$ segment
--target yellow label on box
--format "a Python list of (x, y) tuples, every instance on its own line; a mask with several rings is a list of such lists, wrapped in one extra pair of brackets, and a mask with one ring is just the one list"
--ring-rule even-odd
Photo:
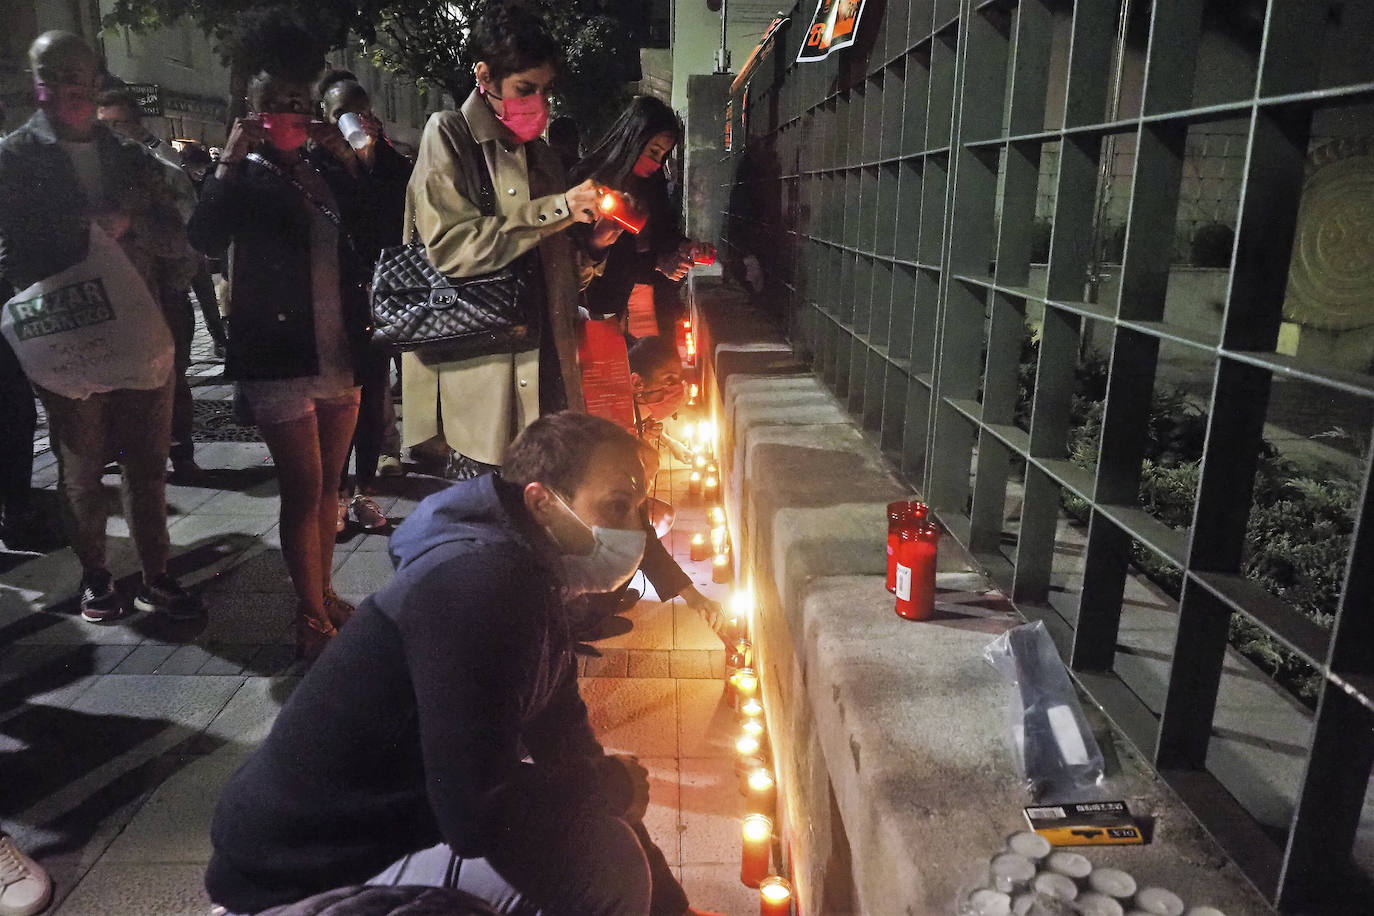
[(1124, 801), (1052, 804), (1024, 808), (1028, 823), (1032, 830), (1045, 838), (1054, 846), (1104, 845), (1138, 845), (1144, 843), (1143, 833), (1135, 823)]

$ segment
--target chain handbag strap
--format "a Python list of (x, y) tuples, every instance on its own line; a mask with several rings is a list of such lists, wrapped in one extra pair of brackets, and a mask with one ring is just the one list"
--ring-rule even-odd
[(347, 235), (340, 214), (331, 207), (320, 200), (288, 173), (277, 165), (256, 152), (247, 154), (245, 158), (266, 169), (276, 176), (292, 185), (299, 192), (343, 234)]

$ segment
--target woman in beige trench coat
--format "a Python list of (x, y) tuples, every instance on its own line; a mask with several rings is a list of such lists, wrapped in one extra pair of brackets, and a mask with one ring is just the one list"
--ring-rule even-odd
[[(531, 35), (529, 27), (498, 35), (509, 16), (485, 17), (469, 38), (478, 84), (458, 111), (437, 112), (426, 124), (406, 200), (406, 239), (422, 241), (433, 265), (448, 276), (474, 276), (495, 271), (537, 248), (547, 297), (543, 370), (538, 349), (445, 362), (429, 362), (414, 352), (402, 357), (403, 399), (402, 446), (409, 448), (438, 440), (461, 456), (459, 476), (471, 476), (482, 465), (498, 465), (507, 444), (541, 413), (541, 373), (544, 377), (544, 409), (584, 409), (577, 355), (577, 312), (580, 288), (600, 269), (594, 259), (614, 240), (619, 231), (599, 221), (584, 251), (563, 231), (576, 222), (594, 221), (597, 193), (590, 180), (568, 190), (560, 158), (537, 136), (547, 119), (547, 90), (553, 79), (556, 50), (546, 33)], [(488, 170), (494, 192), (495, 216), (483, 216), (479, 203), (481, 189), (467, 187), (475, 166)], [(552, 399), (549, 388), (562, 388)]]

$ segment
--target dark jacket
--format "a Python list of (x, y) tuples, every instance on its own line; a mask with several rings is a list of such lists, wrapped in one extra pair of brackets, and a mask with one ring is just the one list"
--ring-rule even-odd
[(143, 146), (95, 123), (92, 138), (101, 164), (103, 191), (100, 200), (89, 200), (45, 113), (39, 110), (25, 124), (0, 140), (0, 275), (18, 291), (70, 267), (85, 258), (90, 215), (103, 210), (123, 210), (131, 216), (130, 229), (118, 242), (155, 294), (163, 284), (174, 286), (194, 272), (195, 261), (163, 172), (164, 166)]
[(403, 855), (443, 841), (468, 858), (566, 833), (584, 810), (624, 813), (632, 791), (622, 767), (602, 754), (578, 691), (577, 672), (559, 592), (555, 544), (527, 517), (518, 488), (489, 475), (451, 487), (426, 499), (390, 539), (396, 574), (390, 584), (365, 600), (287, 701), (266, 741), (231, 780), (222, 795), (211, 828), (214, 851), (205, 882), (212, 899), (234, 912), (253, 912), (366, 880)]
[[(406, 189), (413, 170), (413, 164), (397, 151), (383, 137), (376, 140), (374, 164), (370, 170), (359, 161), (360, 174), (357, 181), (357, 193), (349, 195), (339, 204), (351, 210), (345, 216), (354, 232), (355, 247), (358, 255), (371, 271), (382, 248), (402, 245)], [(317, 146), (310, 150), (310, 160), (321, 169), (337, 169), (337, 163), (327, 149)]]
[[(684, 239), (671, 208), (665, 180), (659, 173), (647, 179), (637, 179), (631, 191), (647, 210), (649, 219), (638, 236), (624, 231), (605, 253), (603, 272), (591, 281), (585, 293), (588, 309), (594, 315), (625, 314), (632, 290), (636, 284), (654, 285), (656, 302), (668, 295), (676, 295), (677, 284), (656, 271), (658, 256), (677, 249)], [(591, 227), (579, 226), (574, 228), (578, 238), (589, 235)]]
[[(229, 332), (224, 375), (235, 380), (277, 379), (317, 375), (320, 371), (315, 336), (310, 257), (310, 215), (298, 189), (252, 160), (243, 162), (229, 178), (208, 177), (187, 229), (192, 245), (209, 256), (218, 258), (233, 244), (230, 285)], [(353, 237), (360, 234), (357, 183), (340, 164), (318, 168), (328, 184), (343, 219), (338, 252), (343, 321), (352, 349), (355, 375), (361, 369), (368, 354), (371, 329), (367, 290), (372, 271), (355, 249)]]

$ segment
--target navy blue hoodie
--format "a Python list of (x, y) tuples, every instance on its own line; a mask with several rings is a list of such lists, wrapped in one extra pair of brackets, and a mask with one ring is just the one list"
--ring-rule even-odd
[(507, 844), (525, 845), (568, 833), (570, 825), (590, 810), (624, 813), (632, 790), (622, 767), (606, 758), (594, 735), (577, 688), (576, 668), (560, 599), (556, 544), (529, 519), (518, 488), (487, 475), (429, 496), (392, 536), (390, 547), (396, 574), (391, 582), (364, 601), (289, 698), (266, 741), (229, 782), (219, 802), (211, 829), (214, 851), (205, 882), (212, 900), (234, 912), (254, 912), (345, 885), (362, 883), (408, 853), (445, 841), (462, 857), (484, 857)]

